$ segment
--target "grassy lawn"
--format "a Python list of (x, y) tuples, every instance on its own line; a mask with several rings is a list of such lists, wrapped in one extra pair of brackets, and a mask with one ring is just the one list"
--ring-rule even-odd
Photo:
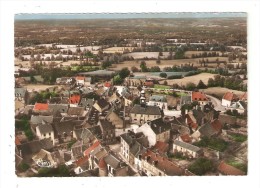
[(156, 89), (170, 89), (172, 87), (164, 85), (155, 84), (154, 87)]
[(198, 142), (197, 142), (193, 144), (199, 147), (206, 147), (222, 152), (226, 150), (228, 146), (228, 143), (225, 141), (219, 138), (205, 138), (207, 137), (203, 138)]
[(227, 160), (227, 164), (228, 164), (241, 170), (244, 172), (247, 172), (247, 165), (241, 162), (237, 161), (233, 159), (232, 159), (228, 161)]
[(234, 141), (239, 142), (243, 142), (247, 140), (247, 136), (245, 135), (237, 134), (234, 133), (230, 134), (231, 137)]
[(189, 94), (182, 92), (176, 92), (176, 93), (179, 97), (183, 96), (187, 96)]

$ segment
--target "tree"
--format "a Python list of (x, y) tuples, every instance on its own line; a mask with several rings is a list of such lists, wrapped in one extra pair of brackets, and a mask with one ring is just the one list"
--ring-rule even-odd
[(145, 61), (141, 61), (140, 67), (142, 72), (148, 72), (148, 67), (147, 69), (146, 62)]
[(202, 80), (200, 80), (197, 86), (198, 89), (203, 89), (207, 88), (207, 87)]
[(154, 66), (150, 68), (150, 72), (160, 72), (161, 71), (159, 66)]
[(123, 81), (123, 79), (119, 76), (121, 75), (116, 75), (115, 77), (114, 75), (113, 81), (114, 85), (121, 85)]
[(168, 85), (168, 82), (165, 80), (163, 84), (164, 85)]
[(188, 82), (186, 85), (186, 89), (190, 91), (193, 91), (196, 87), (197, 86), (193, 83), (192, 82)]
[(213, 164), (211, 160), (204, 158), (200, 158), (198, 159), (192, 164), (188, 167), (188, 170), (197, 175), (203, 175), (207, 172), (213, 169)]
[(134, 66), (132, 66), (131, 69), (132, 72), (138, 72), (138, 68)]
[(160, 77), (165, 78), (167, 77), (167, 74), (165, 72), (161, 72), (163, 73), (160, 73)]
[(156, 64), (161, 64), (161, 60), (159, 55), (157, 61), (156, 59)]
[(213, 78), (209, 78), (208, 83), (208, 87), (214, 87), (215, 86), (215, 82), (214, 82)]
[(119, 73), (119, 75), (121, 78), (122, 79), (126, 78), (130, 73), (130, 72), (128, 68), (122, 68)]

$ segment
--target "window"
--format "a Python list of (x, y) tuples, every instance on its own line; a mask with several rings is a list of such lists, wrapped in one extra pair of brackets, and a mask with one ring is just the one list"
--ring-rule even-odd
[(46, 137), (46, 134), (44, 134), (44, 137)]
[(51, 133), (49, 133), (49, 136), (51, 136)]

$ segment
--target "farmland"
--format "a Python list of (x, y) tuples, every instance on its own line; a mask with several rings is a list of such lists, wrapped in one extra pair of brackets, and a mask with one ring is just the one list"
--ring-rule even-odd
[[(214, 78), (215, 74), (206, 73), (202, 73), (200, 74), (191, 76), (182, 78), (182, 79), (166, 80), (168, 85), (170, 85), (177, 84), (181, 86), (181, 85), (185, 85), (190, 82), (191, 82), (197, 85), (201, 79), (206, 85), (207, 83), (209, 78)], [(165, 82), (163, 81), (158, 82), (162, 84)]]

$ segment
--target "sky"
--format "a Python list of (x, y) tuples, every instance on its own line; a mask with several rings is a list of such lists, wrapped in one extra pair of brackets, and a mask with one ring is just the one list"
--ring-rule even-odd
[(206, 12), (202, 13), (183, 13), (177, 12), (179, 13), (106, 13), (97, 13), (67, 14), (16, 14), (15, 16), (15, 20), (32, 20), (39, 19), (37, 20), (44, 19), (119, 19), (140, 18), (214, 18), (233, 17), (246, 17), (247, 15), (246, 13), (240, 12), (230, 13), (232, 12), (227, 12), (219, 13), (221, 12), (210, 13)]

